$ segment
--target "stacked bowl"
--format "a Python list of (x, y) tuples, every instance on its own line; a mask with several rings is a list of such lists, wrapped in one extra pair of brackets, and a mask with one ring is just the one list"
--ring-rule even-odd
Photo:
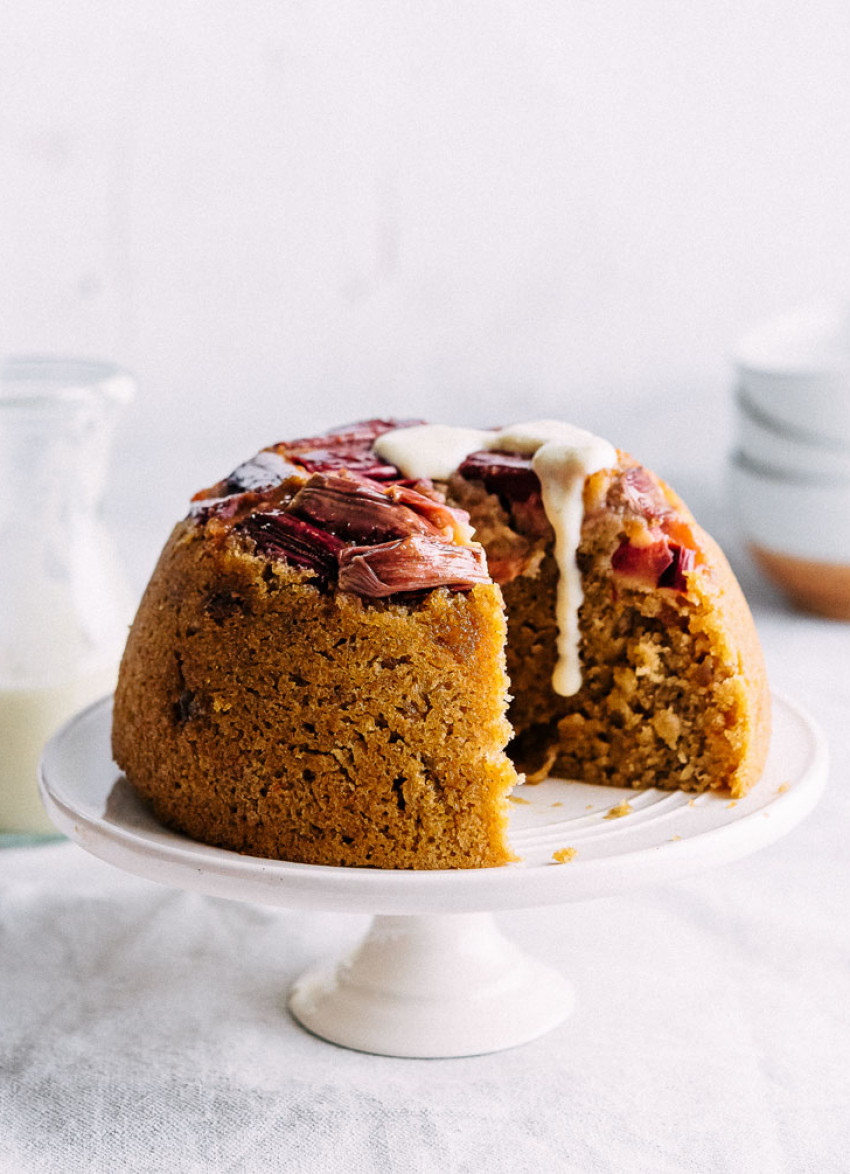
[(739, 345), (736, 357), (737, 380), (736, 395), (737, 445), (730, 462), (731, 504), (758, 563), (795, 603), (805, 609), (832, 618), (850, 620), (850, 305), (825, 305), (795, 311), (757, 327)]

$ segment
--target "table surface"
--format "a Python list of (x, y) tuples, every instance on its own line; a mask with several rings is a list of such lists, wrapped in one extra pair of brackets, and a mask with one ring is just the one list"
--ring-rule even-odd
[(753, 606), (773, 686), (810, 709), (825, 729), (833, 758), (832, 777), (818, 809), (788, 837), (744, 860), (683, 880), (579, 904), (503, 914), (499, 923), (521, 946), (565, 972), (577, 989), (578, 1011), (562, 1027), (534, 1043), (496, 1055), (445, 1061), (396, 1060), (359, 1054), (328, 1045), (299, 1029), (283, 1009), (286, 988), (309, 963), (358, 939), (369, 921), (364, 915), (280, 910), (170, 889), (120, 872), (66, 841), (3, 849), (0, 860), (0, 1171), (441, 1171), (693, 1171), (845, 1171), (850, 1144), (847, 1078), (850, 1071), (850, 956), (848, 798), (842, 783), (850, 753), (850, 627), (794, 613), (755, 575), (714, 495), (715, 466), (680, 477), (678, 486), (726, 546)]

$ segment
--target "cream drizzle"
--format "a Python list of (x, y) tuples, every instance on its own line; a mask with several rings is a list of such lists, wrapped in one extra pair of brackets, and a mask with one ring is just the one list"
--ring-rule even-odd
[(508, 452), (532, 458), (532, 465), (539, 478), (544, 509), (555, 534), (555, 557), (559, 572), (556, 606), (558, 657), (552, 681), (554, 691), (568, 697), (581, 688), (578, 614), (583, 598), (580, 572), (576, 560), (583, 517), (583, 489), (586, 478), (593, 473), (617, 464), (617, 452), (609, 442), (581, 428), (553, 419), (518, 424), (501, 430), (477, 430), (435, 425), (423, 425), (382, 434), (376, 441), (373, 449), (381, 458), (395, 465), (407, 477), (425, 477), (445, 481), (470, 453), (483, 450)]
[(436, 425), (416, 425), (409, 428), (394, 430), (380, 435), (373, 444), (373, 451), (382, 459), (396, 466), (408, 478), (429, 478), (433, 480), (447, 480), (470, 453), (489, 448), (489, 441), (497, 434), (492, 430), (483, 430)]

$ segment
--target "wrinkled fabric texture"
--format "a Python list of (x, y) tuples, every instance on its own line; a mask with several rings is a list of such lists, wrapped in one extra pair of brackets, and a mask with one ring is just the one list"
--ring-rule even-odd
[(849, 626), (796, 616), (765, 592), (756, 613), (774, 685), (817, 714), (830, 739), (833, 764), (828, 791), (813, 815), (784, 839), (738, 863), (670, 884), (584, 904), (504, 915), (499, 923), (517, 942), (569, 976), (577, 990), (577, 1010), (564, 1025), (536, 1042), (500, 1054), (447, 1061), (397, 1060), (349, 1052), (311, 1037), (290, 1019), (283, 1004), (288, 986), (308, 964), (357, 940), (368, 922), (362, 916), (282, 911), (170, 890), (117, 871), (66, 842), (0, 851), (0, 1170), (14, 1172), (210, 1171), (365, 1172), (521, 1171), (790, 1174), (847, 1170), (850, 1165), (850, 948), (847, 762), (850, 756)]

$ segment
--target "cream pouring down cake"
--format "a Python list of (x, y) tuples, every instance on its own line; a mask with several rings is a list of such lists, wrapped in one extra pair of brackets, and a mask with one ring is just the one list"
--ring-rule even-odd
[(197, 497), (168, 540), (129, 635), (115, 698), (113, 744), (115, 759), (161, 821), (199, 840), (254, 855), (312, 863), (390, 868), (453, 868), (498, 865), (513, 859), (507, 836), (507, 795), (517, 782), (550, 775), (618, 786), (721, 790), (740, 797), (760, 778), (769, 740), (769, 698), (761, 652), (747, 605), (724, 556), (675, 494), (647, 469), (600, 438), (561, 422), (543, 421), (492, 430), (448, 428), (411, 421), (371, 420), (320, 436), (274, 444)]

